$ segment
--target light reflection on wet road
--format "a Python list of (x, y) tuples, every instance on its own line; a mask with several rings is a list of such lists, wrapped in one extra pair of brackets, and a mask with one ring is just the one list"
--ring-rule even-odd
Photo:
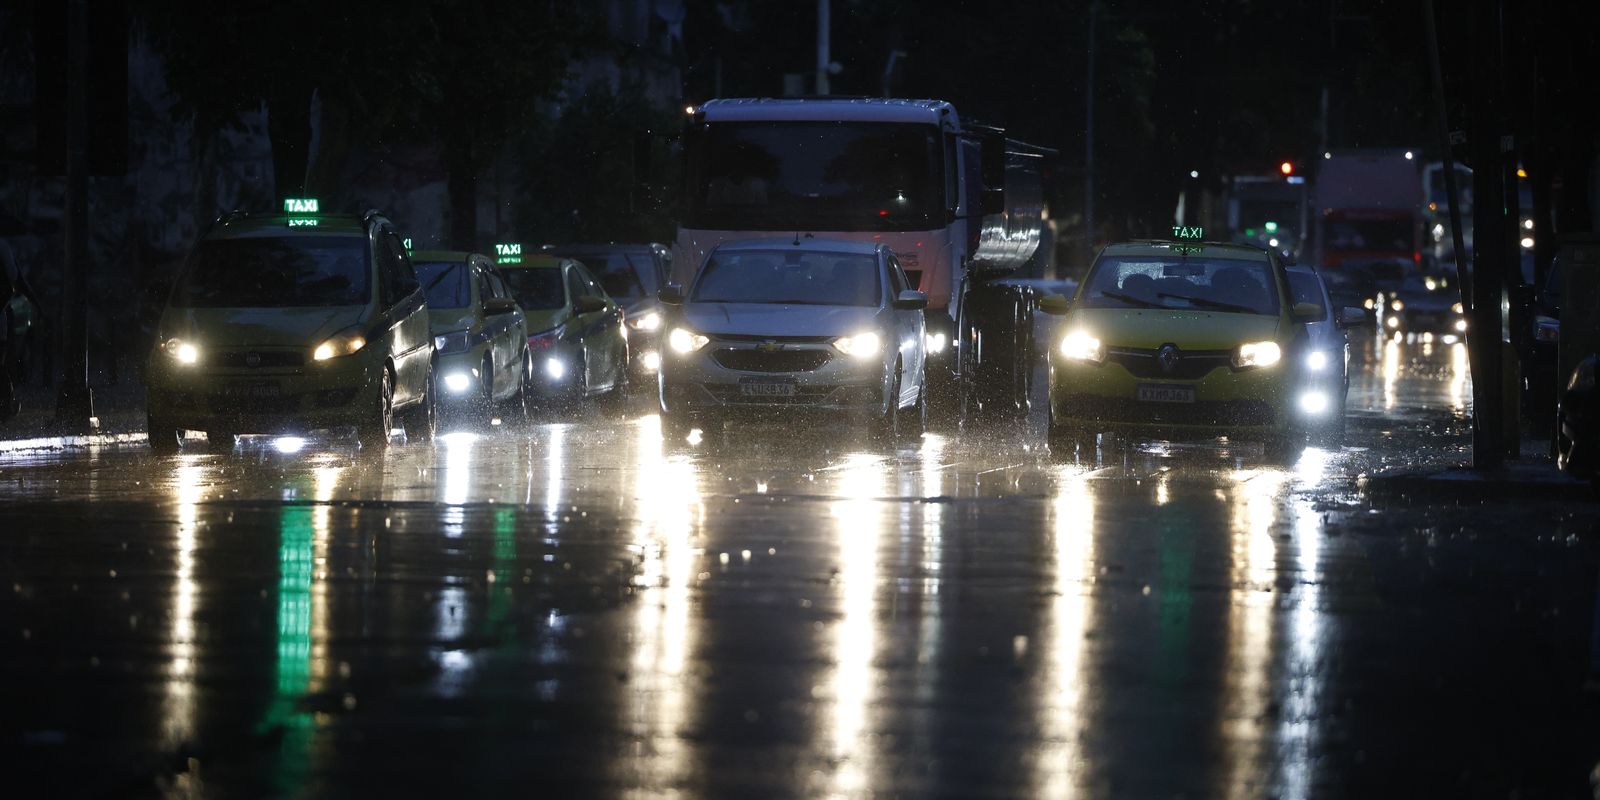
[(96, 792), (257, 794), (502, 793), (509, 789), (573, 796), (942, 794), (948, 796), (1373, 796), (1582, 789), (1595, 752), (1583, 696), (1596, 566), (1589, 508), (1414, 505), (1372, 509), (1353, 489), (1356, 475), (1392, 465), (1462, 459), (1469, 386), (1460, 345), (1363, 342), (1344, 445), (1320, 443), (1287, 468), (1265, 464), (1252, 446), (1106, 444), (1095, 460), (1054, 460), (1042, 449), (1042, 416), (887, 449), (863, 447), (849, 431), (752, 427), (706, 434), (698, 445), (665, 442), (651, 413), (450, 435), (431, 445), (398, 444), (382, 457), (360, 456), (344, 441), (311, 438), (298, 448), (249, 439), (234, 454), (152, 458), (138, 447), (0, 455), (0, 496), (7, 519), (0, 549), (10, 589), (0, 600), (7, 748), (41, 776)]

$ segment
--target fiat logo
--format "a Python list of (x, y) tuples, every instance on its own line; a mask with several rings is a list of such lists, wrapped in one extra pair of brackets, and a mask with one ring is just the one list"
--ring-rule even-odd
[(1158, 352), (1157, 357), (1159, 363), (1164, 372), (1169, 373), (1173, 372), (1181, 358), (1181, 356), (1176, 345), (1168, 344), (1160, 348)]
[(245, 363), (247, 367), (254, 368), (259, 367), (262, 358), (258, 352), (250, 351), (245, 358)]

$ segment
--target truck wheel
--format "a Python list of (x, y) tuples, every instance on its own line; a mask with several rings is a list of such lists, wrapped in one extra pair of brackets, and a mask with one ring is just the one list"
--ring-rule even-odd
[(376, 407), (370, 410), (368, 418), (358, 425), (357, 434), (360, 445), (365, 450), (379, 450), (387, 446), (394, 419), (393, 399), (394, 387), (392, 373), (386, 367), (382, 372)]
[(147, 425), (148, 439), (152, 452), (158, 455), (171, 455), (180, 452), (183, 431), (173, 426), (164, 419), (151, 414), (147, 419)]

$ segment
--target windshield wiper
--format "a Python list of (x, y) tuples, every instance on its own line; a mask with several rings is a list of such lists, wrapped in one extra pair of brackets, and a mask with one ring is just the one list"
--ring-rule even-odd
[(1146, 308), (1167, 308), (1162, 304), (1144, 299), (1133, 295), (1110, 291), (1100, 291), (1099, 296), (1109, 298), (1133, 305)]
[(1213, 300), (1206, 298), (1176, 294), (1158, 293), (1158, 296), (1168, 298), (1183, 300), (1198, 306), (1241, 313), (1258, 314), (1261, 312), (1252, 307)]
[(425, 294), (437, 286), (446, 278), (455, 274), (455, 269), (451, 268), (442, 272), (431, 280), (424, 287)]

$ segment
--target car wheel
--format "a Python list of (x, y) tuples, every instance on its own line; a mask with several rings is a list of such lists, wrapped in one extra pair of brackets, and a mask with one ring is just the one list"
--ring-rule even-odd
[(437, 405), (437, 396), (434, 379), (430, 376), (426, 384), (424, 398), (420, 404), (406, 414), (402, 422), (407, 441), (424, 442), (430, 441), (436, 436), (438, 424)]
[(205, 433), (207, 440), (207, 447), (209, 451), (216, 453), (228, 453), (234, 450), (238, 439), (237, 435), (229, 432), (214, 430), (209, 430)]
[(387, 446), (394, 416), (393, 402), (394, 386), (392, 373), (386, 368), (381, 371), (379, 394), (375, 408), (370, 411), (370, 416), (358, 426), (358, 439), (363, 449), (380, 449)]
[(152, 451), (158, 455), (168, 455), (175, 454), (180, 451), (183, 431), (173, 426), (164, 419), (151, 414), (147, 419), (148, 440)]

